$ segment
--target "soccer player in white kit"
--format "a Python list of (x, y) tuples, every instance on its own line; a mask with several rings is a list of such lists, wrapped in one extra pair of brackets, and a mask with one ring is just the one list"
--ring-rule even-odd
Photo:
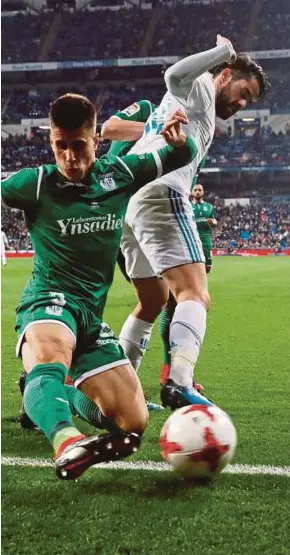
[(2, 229), (1, 232), (1, 254), (2, 264), (5, 266), (7, 264), (6, 253), (6, 247), (8, 247), (8, 241), (5, 233)]
[[(187, 134), (193, 137), (198, 149), (195, 159), (187, 166), (158, 179), (139, 190), (130, 200), (127, 211), (121, 247), (126, 260), (126, 270), (135, 287), (139, 302), (124, 324), (120, 336), (120, 343), (135, 369), (139, 367), (150, 338), (154, 322), (168, 297), (168, 288), (174, 294), (177, 304), (170, 330), (171, 368), (168, 380), (161, 390), (162, 404), (173, 409), (190, 404), (212, 404), (193, 387), (193, 372), (206, 331), (206, 315), (210, 304), (203, 251), (192, 215), (189, 199), (190, 187), (198, 166), (210, 147), (214, 133), (216, 116), (227, 119), (254, 100), (263, 95), (268, 84), (262, 68), (246, 54), (237, 56), (230, 41), (218, 34), (216, 48), (187, 57), (167, 69), (164, 76), (168, 91), (163, 98), (160, 105), (147, 120), (143, 135), (129, 152), (139, 153), (155, 151), (165, 143), (160, 131), (166, 118), (178, 109), (183, 109), (190, 122), (186, 127)], [(214, 76), (207, 71), (225, 62), (226, 67)]]

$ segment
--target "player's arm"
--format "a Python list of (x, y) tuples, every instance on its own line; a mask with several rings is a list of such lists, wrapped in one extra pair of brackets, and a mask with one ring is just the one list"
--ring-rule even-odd
[(101, 135), (104, 139), (120, 141), (136, 141), (142, 136), (145, 124), (155, 107), (150, 101), (142, 100), (131, 105), (121, 111), (119, 111), (108, 119), (102, 126)]
[(208, 224), (210, 228), (215, 227), (217, 225), (217, 221), (214, 214), (214, 210), (213, 206), (211, 206), (211, 210), (209, 218), (207, 220)]
[(1, 194), (3, 203), (7, 206), (24, 210), (35, 207), (37, 206), (43, 173), (43, 167), (32, 169), (24, 169), (8, 177), (1, 182)]
[(188, 120), (184, 113), (179, 109), (164, 125), (161, 133), (168, 145), (155, 152), (138, 155), (132, 154), (118, 158), (120, 163), (126, 168), (131, 177), (131, 182), (138, 188), (151, 181), (188, 164), (194, 159), (197, 153), (197, 148), (192, 138), (186, 136), (181, 128), (181, 124), (187, 125)]
[(207, 71), (224, 62), (232, 62), (236, 59), (236, 54), (231, 42), (224, 37), (217, 35), (217, 46), (209, 50), (189, 56), (179, 61), (167, 69), (164, 75), (164, 77), (167, 88), (172, 94), (180, 99), (186, 100), (192, 88), (193, 82), (201, 75)]

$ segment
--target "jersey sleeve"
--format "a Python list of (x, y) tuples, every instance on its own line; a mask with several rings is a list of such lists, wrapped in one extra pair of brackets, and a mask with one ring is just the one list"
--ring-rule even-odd
[(149, 117), (153, 112), (155, 110), (156, 106), (148, 100), (142, 100), (132, 104), (123, 110), (116, 112), (113, 117), (119, 118), (119, 119), (132, 121), (143, 122), (145, 123)]
[(179, 61), (167, 69), (164, 75), (165, 82), (168, 90), (183, 103), (186, 102), (191, 91), (195, 80), (204, 73), (222, 62), (230, 62), (235, 56), (235, 51), (230, 43), (225, 43), (206, 51), (191, 55)]
[(116, 157), (120, 166), (127, 171), (127, 180), (137, 188), (138, 188), (151, 181), (188, 164), (194, 159), (197, 153), (197, 148), (192, 138), (188, 137), (185, 143), (181, 148), (174, 148), (168, 145), (157, 151), (151, 153), (139, 154), (131, 154), (121, 157)]
[(209, 218), (215, 219), (214, 209), (213, 205), (210, 205), (211, 207)]
[(1, 193), (4, 204), (12, 208), (18, 208), (23, 210), (37, 204), (38, 200), (39, 190), (43, 173), (43, 167), (32, 169), (24, 169), (8, 177), (1, 182)]

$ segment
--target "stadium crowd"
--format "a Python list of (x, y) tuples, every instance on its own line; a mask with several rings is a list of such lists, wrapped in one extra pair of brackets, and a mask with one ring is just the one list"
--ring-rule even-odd
[(274, 248), (278, 250), (286, 247), (290, 248), (290, 214), (289, 205), (263, 204), (245, 206), (233, 204), (228, 207), (223, 209), (220, 213), (220, 222), (218, 226), (214, 237), (213, 244), (214, 248)]
[[(182, 55), (205, 49), (214, 43), (217, 29), (220, 33), (230, 37), (238, 50), (249, 50), (290, 48), (290, 5), (288, 0), (264, 0), (261, 4), (261, 9), (255, 19), (252, 13), (252, 0), (234, 1), (227, 0), (223, 2), (191, 4), (163, 7), (153, 33), (146, 56)], [(76, 60), (94, 58), (113, 58), (139, 56), (141, 47), (152, 13), (152, 9), (142, 9), (135, 6), (133, 9), (122, 8), (116, 11), (106, 9), (95, 11), (81, 10), (75, 13), (61, 9), (61, 32), (56, 33), (56, 39), (47, 55), (50, 60)], [(37, 62), (46, 34), (56, 12), (43, 12), (39, 16), (30, 14), (20, 14), (2, 17), (2, 63), (21, 62)], [(13, 39), (17, 35), (17, 45)], [(99, 27), (96, 34), (96, 21)], [(140, 29), (144, 29), (144, 33), (140, 33)]]
[[(39, 15), (18, 13), (12, 16), (7, 16), (1, 17), (1, 29), (2, 63), (37, 62), (43, 42), (48, 32), (53, 16), (52, 12), (43, 12)], [(17, 36), (17, 42), (15, 39)]]
[(290, 162), (290, 138), (288, 126), (286, 126), (283, 133), (276, 134), (269, 128), (262, 127), (257, 129), (253, 135), (247, 136), (243, 130), (237, 135), (232, 136), (227, 134), (218, 134), (215, 138), (209, 153), (207, 162), (208, 166), (264, 166), (268, 165), (279, 166), (288, 165)]
[[(260, 128), (262, 129), (250, 137), (243, 135), (232, 137), (226, 134), (216, 134), (208, 157), (207, 166), (211, 167), (256, 166), (284, 166), (290, 164), (290, 134), (285, 133), (276, 135), (269, 129)], [(37, 130), (28, 136), (24, 134), (11, 135), (6, 138), (2, 138), (2, 171), (9, 171), (18, 170), (29, 165), (39, 165), (39, 163), (52, 163), (52, 155), (50, 146), (48, 133)], [(99, 156), (106, 152), (110, 143), (106, 141), (100, 143)]]
[[(15, 90), (9, 96), (7, 104), (2, 114), (2, 119), (4, 122), (19, 123), (22, 118), (43, 118), (47, 117), (49, 106), (53, 99), (60, 95), (68, 91), (68, 87), (60, 86), (53, 90), (49, 90), (33, 88), (29, 90)], [(163, 81), (159, 84), (137, 85), (124, 86), (122, 85), (117, 88), (107, 88), (103, 89), (104, 97), (99, 115), (102, 121), (107, 119), (116, 112), (116, 109), (121, 109), (141, 99), (148, 99), (152, 102), (158, 104), (165, 93), (165, 87)], [(286, 112), (290, 111), (289, 83), (287, 79), (282, 77), (278, 78), (271, 78), (271, 88), (264, 99), (255, 104), (255, 109), (270, 109), (272, 113)], [(94, 85), (86, 86), (69, 86), (70, 92), (74, 92), (86, 95), (93, 99), (97, 99), (101, 89)], [(2, 105), (4, 106), (8, 93), (3, 93), (7, 95), (3, 97)], [(80, 72), (80, 81), (82, 76)]]
[[(287, 247), (290, 248), (290, 213), (289, 204), (265, 203), (243, 206), (236, 203), (226, 207), (219, 200), (215, 206), (215, 215), (218, 221), (218, 225), (213, 238), (213, 248), (272, 248), (279, 249)], [(2, 213), (2, 228), (5, 232), (9, 243), (9, 248), (18, 251), (22, 250), (27, 251), (32, 249), (23, 216), (21, 211), (7, 208), (3, 208)]]
[(22, 250), (24, 251), (28, 251), (32, 249), (31, 243), (23, 217), (23, 213), (19, 210), (7, 208), (2, 207), (2, 211), (1, 224), (1, 229), (5, 231), (8, 242), (9, 248), (10, 249), (18, 251)]

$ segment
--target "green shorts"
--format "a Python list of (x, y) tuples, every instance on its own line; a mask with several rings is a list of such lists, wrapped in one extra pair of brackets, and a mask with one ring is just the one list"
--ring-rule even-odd
[(121, 365), (129, 364), (129, 360), (127, 359), (119, 342), (108, 325), (101, 321), (92, 310), (84, 301), (70, 294), (57, 292), (37, 293), (36, 294), (23, 297), (16, 311), (16, 330), (19, 336), (16, 351), (17, 356), (21, 356), (21, 350), (27, 329), (35, 324), (56, 323), (67, 328), (74, 338), (75, 344), (71, 367), (69, 373), (76, 386), (89, 377)]

